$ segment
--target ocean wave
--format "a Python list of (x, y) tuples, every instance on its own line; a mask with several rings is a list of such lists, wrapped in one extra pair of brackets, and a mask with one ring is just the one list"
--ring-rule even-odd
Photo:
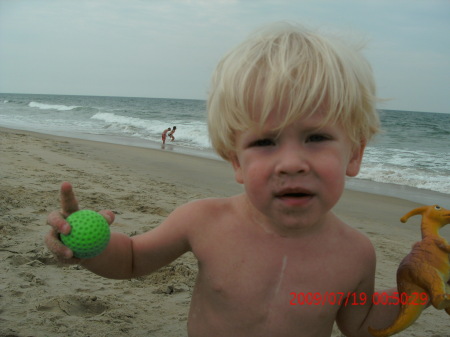
[(404, 185), (440, 192), (446, 194), (450, 194), (450, 182), (448, 174), (445, 170), (440, 171), (427, 169), (421, 169), (417, 167), (403, 167), (381, 163), (374, 165), (363, 165), (357, 178), (362, 179), (370, 180), (375, 182), (388, 183), (399, 185)]
[(177, 126), (177, 130), (174, 136), (178, 145), (198, 149), (210, 149), (211, 145), (209, 139), (206, 122), (198, 121), (172, 120), (170, 125), (167, 121), (155, 119), (147, 119), (135, 117), (119, 115), (111, 112), (98, 112), (90, 118), (104, 122), (104, 128), (110, 131), (114, 130), (120, 133), (154, 141), (160, 141), (162, 131), (175, 125)]
[[(161, 134), (163, 130), (176, 125), (175, 142), (167, 142), (174, 145), (174, 149), (191, 149), (206, 153), (212, 150), (208, 134), (204, 101), (142, 98), (70, 96), (0, 94), (0, 125), (8, 127), (49, 133), (61, 134), (61, 129), (81, 137), (98, 135), (106, 139), (110, 136), (125, 141), (138, 139), (146, 145), (148, 140), (153, 145), (161, 143)], [(366, 148), (362, 168), (357, 180), (406, 186), (439, 192), (450, 195), (450, 153), (448, 145), (450, 114), (439, 114), (416, 112), (388, 111), (381, 114), (383, 125), (385, 132)]]
[(29, 103), (28, 106), (33, 108), (37, 108), (41, 110), (54, 110), (65, 111), (72, 110), (80, 107), (76, 106), (68, 106), (64, 105), (48, 104), (36, 102), (33, 101)]
[(113, 113), (105, 112), (99, 112), (94, 115), (90, 118), (93, 119), (100, 120), (109, 123), (111, 123), (129, 125), (134, 125), (138, 126), (143, 124), (141, 123), (145, 122), (145, 120), (135, 117), (117, 115)]
[(450, 194), (450, 169), (450, 154), (441, 152), (427, 152), (420, 150), (410, 150), (374, 147), (367, 147), (362, 166), (358, 178), (379, 182), (410, 186), (423, 189), (431, 190), (447, 194)]

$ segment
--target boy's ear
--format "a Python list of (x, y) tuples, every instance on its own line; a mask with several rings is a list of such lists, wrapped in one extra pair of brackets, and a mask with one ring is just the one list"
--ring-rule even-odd
[(239, 184), (243, 184), (243, 179), (241, 166), (238, 158), (236, 154), (235, 152), (231, 153), (229, 157), (235, 173), (235, 179)]
[(356, 146), (354, 146), (351, 155), (347, 168), (346, 173), (347, 176), (352, 177), (356, 176), (359, 172), (361, 165), (365, 148), (366, 147), (366, 143), (365, 141), (361, 141), (360, 145)]

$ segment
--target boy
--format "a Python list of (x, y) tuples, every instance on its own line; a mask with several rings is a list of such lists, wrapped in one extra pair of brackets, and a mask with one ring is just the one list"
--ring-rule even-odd
[[(214, 75), (208, 102), (208, 125), (213, 146), (222, 157), (231, 162), (238, 183), (244, 184), (245, 193), (230, 198), (198, 200), (179, 207), (158, 227), (146, 233), (130, 238), (123, 234), (113, 233), (108, 248), (98, 257), (82, 260), (72, 258), (72, 252), (60, 243), (57, 234), (71, 231), (63, 218), (79, 208), (70, 184), (64, 182), (61, 188), (62, 213), (56, 212), (49, 215), (48, 222), (53, 228), (46, 238), (47, 245), (60, 259), (70, 263), (80, 263), (86, 268), (104, 277), (124, 279), (146, 275), (171, 262), (187, 251), (192, 251), (198, 261), (199, 271), (192, 298), (188, 321), (189, 336), (330, 336), (334, 321), (346, 336), (369, 337), (368, 326), (379, 328), (387, 326), (395, 319), (399, 308), (394, 305), (373, 305), (371, 300), (374, 289), (375, 255), (373, 246), (366, 237), (340, 220), (331, 211), (343, 192), (346, 176), (354, 176), (358, 173), (366, 144), (377, 131), (379, 122), (375, 108), (375, 87), (370, 67), (358, 52), (299, 27), (282, 25), (271, 27), (251, 37), (228, 54), (219, 64)], [(300, 297), (309, 295), (326, 299), (319, 304), (300, 304)], [(326, 296), (333, 293), (346, 295), (337, 302)], [(370, 300), (350, 305), (347, 300), (365, 297)], [(109, 211), (102, 211), (109, 223), (113, 222), (114, 214)]]
[(174, 126), (172, 130), (173, 131), (168, 132), (170, 133), (168, 134), (171, 139), (171, 141), (174, 141), (175, 139), (176, 138), (172, 135), (174, 134), (176, 130), (176, 126)]
[(164, 130), (162, 133), (161, 138), (162, 136), (162, 142), (164, 146), (166, 140), (167, 134), (170, 130), (171, 132), (171, 128), (169, 126), (169, 128)]

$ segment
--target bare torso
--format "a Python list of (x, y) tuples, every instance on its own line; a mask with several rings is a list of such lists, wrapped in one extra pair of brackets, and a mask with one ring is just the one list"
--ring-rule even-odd
[[(359, 233), (343, 223), (333, 215), (329, 216), (334, 222), (325, 226), (319, 231), (308, 235), (293, 237), (283, 237), (266, 231), (256, 224), (248, 221), (248, 216), (242, 212), (243, 195), (231, 198), (209, 201), (207, 216), (203, 214), (200, 224), (191, 231), (190, 238), (192, 250), (199, 262), (199, 273), (191, 304), (188, 325), (189, 336), (210, 336), (212, 331), (217, 336), (256, 336), (330, 336), (332, 327), (340, 308), (339, 304), (331, 304), (328, 298), (318, 304), (313, 304), (311, 296), (322, 297), (332, 293), (350, 293), (356, 290), (366, 270), (364, 264), (366, 256), (358, 253), (359, 248), (363, 248), (365, 241)], [(305, 295), (310, 296), (307, 304), (300, 304)], [(340, 243), (354, 241), (355, 245), (344, 245)]]

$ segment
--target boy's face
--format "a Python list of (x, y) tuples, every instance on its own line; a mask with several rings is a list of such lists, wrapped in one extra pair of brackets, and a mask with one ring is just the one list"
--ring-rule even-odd
[(301, 118), (280, 131), (272, 131), (277, 123), (276, 117), (269, 120), (264, 131), (255, 128), (236, 134), (236, 150), (231, 159), (234, 168), (236, 180), (244, 185), (254, 216), (268, 226), (282, 233), (291, 234), (314, 228), (314, 226), (322, 224), (331, 209), (338, 201), (343, 191), (345, 183), (345, 176), (355, 176), (359, 170), (365, 145), (357, 146), (352, 145), (342, 126), (338, 124), (328, 124), (319, 129), (322, 118), (322, 113), (317, 113), (309, 117)]

